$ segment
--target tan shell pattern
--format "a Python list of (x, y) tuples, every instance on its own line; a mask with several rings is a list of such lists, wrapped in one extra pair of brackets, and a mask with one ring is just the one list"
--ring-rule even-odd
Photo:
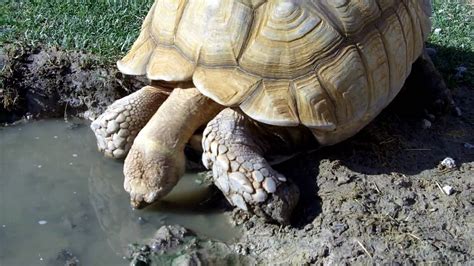
[(239, 106), (249, 116), (261, 122), (275, 125), (292, 126), (302, 124), (321, 133), (353, 127), (375, 117), (398, 93), (411, 69), (411, 65), (422, 53), (423, 45), (431, 29), (430, 17), (431, 7), (430, 0), (254, 0), (156, 0), (145, 20), (140, 35), (129, 52), (117, 65), (124, 74), (146, 75), (153, 80), (177, 81), (192, 80), (197, 88), (205, 95), (224, 106)]

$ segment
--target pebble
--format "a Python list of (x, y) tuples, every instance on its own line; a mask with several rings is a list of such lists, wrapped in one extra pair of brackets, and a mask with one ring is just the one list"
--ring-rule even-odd
[(469, 143), (465, 143), (464, 146), (464, 148), (469, 149), (474, 149), (474, 145)]
[(38, 221), (39, 226), (40, 225), (44, 225), (47, 224), (47, 221), (43, 220), (42, 220)]
[(456, 68), (457, 73), (455, 75), (456, 78), (459, 79), (463, 78), (464, 74), (466, 73), (468, 69), (466, 67), (462, 66)]
[(430, 129), (432, 127), (432, 123), (428, 120), (427, 119), (423, 119), (422, 124), (422, 128), (425, 129)]
[(445, 195), (449, 195), (453, 194), (454, 191), (453, 187), (452, 187), (448, 185), (444, 185), (446, 186), (443, 186), (442, 190), (443, 188), (443, 191), (447, 194)]
[(450, 157), (446, 157), (440, 164), (442, 166), (448, 169), (452, 169), (456, 167), (456, 164), (454, 159)]

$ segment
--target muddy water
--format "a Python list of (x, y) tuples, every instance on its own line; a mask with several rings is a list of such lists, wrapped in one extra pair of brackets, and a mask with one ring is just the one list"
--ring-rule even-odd
[(81, 265), (126, 265), (127, 261), (123, 259), (124, 250), (128, 243), (135, 242), (151, 236), (156, 229), (164, 224), (180, 224), (204, 236), (224, 241), (231, 241), (239, 232), (228, 223), (228, 217), (221, 213), (190, 212), (195, 204), (204, 198), (208, 188), (202, 184), (198, 175), (188, 174), (182, 179), (174, 193), (168, 197), (167, 202), (145, 210), (132, 210), (129, 206), (128, 198), (122, 187), (122, 163), (104, 158), (96, 151), (94, 138), (86, 124), (74, 127), (61, 121), (40, 121), (22, 125), (0, 129), (0, 265), (47, 265), (62, 264), (57, 255), (66, 249), (80, 260)]

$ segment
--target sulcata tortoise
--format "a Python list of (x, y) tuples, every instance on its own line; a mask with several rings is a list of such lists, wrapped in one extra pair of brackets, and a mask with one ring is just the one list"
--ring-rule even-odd
[(124, 189), (130, 194), (132, 207), (141, 208), (165, 196), (183, 175), (185, 166), (184, 148), (195, 132), (205, 126), (202, 136), (202, 161), (205, 167), (212, 170), (215, 183), (232, 205), (286, 225), (298, 200), (299, 191), (293, 182), (273, 169), (267, 159), (272, 155), (305, 148), (313, 142), (319, 145), (333, 145), (354, 135), (378, 115), (399, 93), (416, 60), (421, 62), (420, 66), (432, 72), (434, 67), (424, 52), (424, 42), (430, 33), (431, 1), (427, 0), (225, 0), (218, 1), (194, 0), (156, 0), (144, 21), (140, 35), (127, 55), (117, 63), (119, 70), (127, 75), (146, 75), (151, 81), (150, 85), (112, 104), (91, 126), (97, 138), (99, 150), (114, 158), (126, 157), (124, 167)]

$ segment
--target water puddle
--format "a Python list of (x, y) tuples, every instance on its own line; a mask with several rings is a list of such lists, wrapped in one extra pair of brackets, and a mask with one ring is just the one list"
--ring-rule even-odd
[(80, 261), (80, 265), (127, 265), (127, 261), (123, 260), (124, 248), (130, 243), (140, 241), (151, 236), (162, 224), (180, 224), (203, 236), (228, 242), (238, 235), (238, 230), (229, 224), (228, 216), (219, 212), (190, 212), (196, 208), (190, 207), (201, 200), (209, 188), (200, 184), (200, 177), (195, 174), (188, 174), (182, 179), (173, 193), (167, 198), (168, 202), (143, 210), (135, 211), (130, 208), (128, 196), (123, 187), (122, 163), (104, 157), (96, 150), (94, 137), (86, 124), (75, 128), (61, 121), (48, 120), (0, 129), (0, 265), (54, 265), (59, 253), (65, 250), (71, 251)]

